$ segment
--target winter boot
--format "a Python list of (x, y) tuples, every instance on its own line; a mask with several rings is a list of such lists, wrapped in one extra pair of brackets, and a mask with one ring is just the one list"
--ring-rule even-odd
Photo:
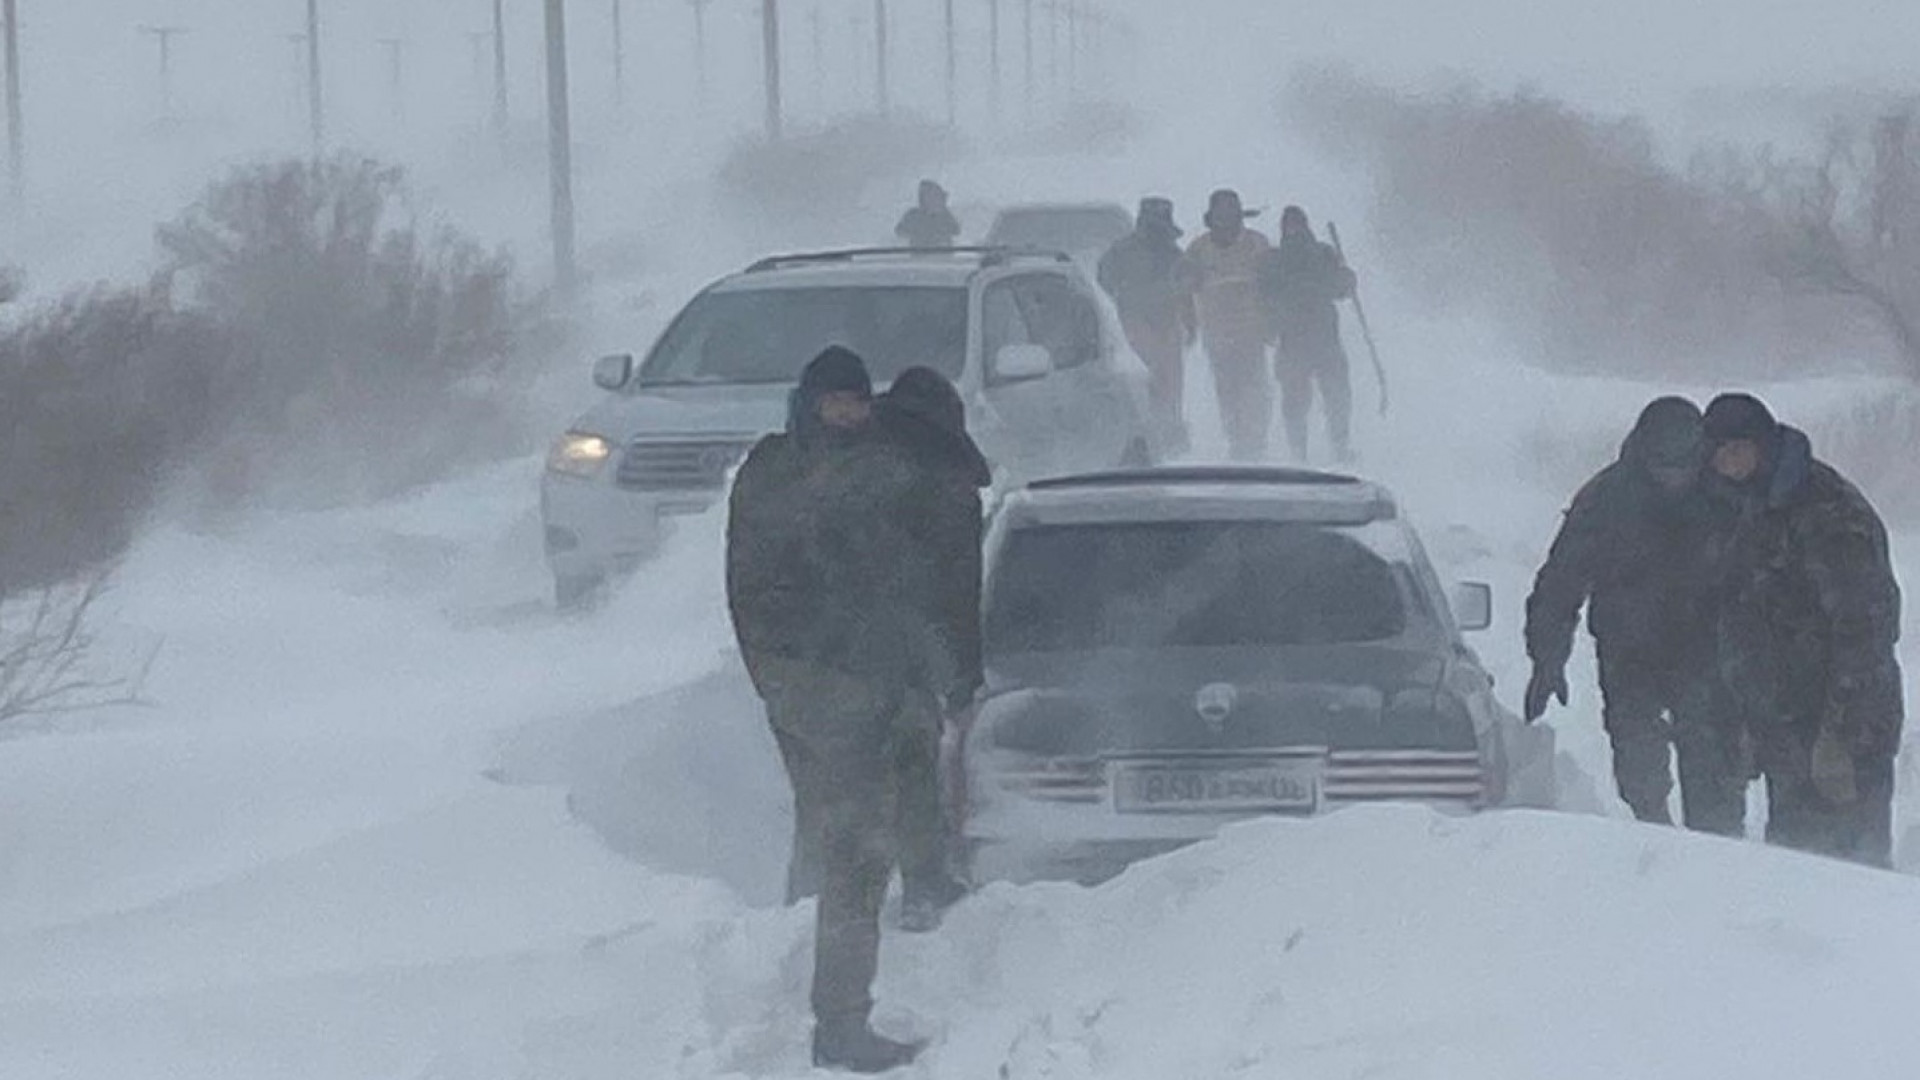
[(816, 1024), (812, 1047), (812, 1063), (817, 1068), (838, 1070), (859, 1074), (878, 1074), (902, 1067), (912, 1062), (924, 1048), (919, 1044), (897, 1042), (874, 1033), (864, 1021), (842, 1022), (822, 1022)]

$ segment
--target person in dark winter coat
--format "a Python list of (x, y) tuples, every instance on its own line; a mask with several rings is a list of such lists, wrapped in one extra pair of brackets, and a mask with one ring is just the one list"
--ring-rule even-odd
[(1575, 497), (1527, 601), (1526, 646), (1534, 667), (1523, 710), (1529, 723), (1543, 715), (1550, 697), (1567, 703), (1566, 668), (1581, 607), (1596, 643), (1605, 726), (1611, 741), (1618, 792), (1639, 820), (1668, 824), (1672, 773), (1670, 745), (1677, 750), (1684, 821), (1692, 829), (1732, 835), (1743, 831), (1747, 772), (1740, 738), (1716, 692), (1710, 562), (1716, 525), (1711, 506), (1700, 491), (1705, 450), (1700, 409), (1685, 399), (1666, 396), (1646, 406), (1616, 461), (1590, 480)]
[(948, 206), (948, 193), (934, 180), (922, 180), (919, 186), (916, 206), (907, 211), (896, 227), (895, 234), (911, 248), (935, 249), (953, 246), (961, 231), (960, 225)]
[(1173, 219), (1173, 204), (1168, 199), (1152, 197), (1141, 199), (1134, 232), (1118, 241), (1099, 259), (1097, 281), (1115, 302), (1127, 340), (1149, 371), (1149, 397), (1155, 420), (1175, 448), (1187, 443), (1184, 413), (1184, 352), (1196, 333), (1191, 297), (1183, 289), (1176, 273), (1183, 253), (1179, 240), (1183, 233)]
[(788, 431), (761, 439), (743, 462), (731, 491), (727, 544), (727, 596), (741, 655), (760, 695), (793, 786), (796, 818), (795, 855), (789, 878), (790, 900), (818, 889), (815, 965), (812, 988), (814, 1064), (863, 1072), (883, 1072), (912, 1060), (919, 1048), (883, 1038), (869, 1026), (880, 939), (879, 912), (894, 862), (895, 753), (910, 691), (924, 675), (932, 636), (916, 584), (923, 571), (914, 530), (915, 467), (907, 454), (874, 423), (871, 383), (863, 361), (844, 348), (831, 347), (809, 364), (792, 396)]
[(1332, 246), (1317, 240), (1302, 208), (1288, 205), (1282, 213), (1279, 243), (1262, 265), (1261, 288), (1272, 307), (1276, 340), (1275, 371), (1281, 390), (1281, 412), (1290, 450), (1295, 460), (1306, 461), (1309, 447), (1309, 417), (1316, 387), (1321, 398), (1335, 458), (1344, 462), (1352, 459), (1351, 436), (1352, 395), (1348, 360), (1341, 340), (1337, 302), (1353, 297), (1357, 279)]
[(983, 681), (981, 629), (982, 513), (981, 489), (991, 484), (990, 466), (966, 431), (963, 400), (948, 379), (930, 368), (914, 367), (902, 372), (878, 404), (882, 428), (906, 451), (916, 473), (914, 511), (919, 567), (915, 589), (925, 600), (924, 618), (933, 631), (929, 665), (909, 692), (895, 756), (899, 797), (897, 824), (903, 892), (901, 928), (918, 933), (934, 928), (942, 911), (966, 892), (949, 870), (939, 771), (940, 742), (949, 723), (958, 722), (970, 708)]
[(1864, 495), (1832, 468), (1814, 458), (1805, 434), (1777, 422), (1763, 403), (1746, 394), (1727, 394), (1711, 403), (1704, 422), (1711, 449), (1710, 488), (1735, 514), (1720, 557), (1720, 670), (1748, 729), (1768, 785), (1768, 842), (1884, 867), (1890, 865), (1894, 766), (1904, 720), (1903, 690), (1896, 652), (1901, 602), (1883, 523)]

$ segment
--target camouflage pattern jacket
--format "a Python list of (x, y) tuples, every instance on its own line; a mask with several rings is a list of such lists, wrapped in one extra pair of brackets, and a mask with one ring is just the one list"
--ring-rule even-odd
[(1789, 726), (1807, 735), (1829, 727), (1857, 752), (1889, 755), (1897, 751), (1903, 722), (1902, 690), (1895, 649), (1899, 634), (1900, 592), (1892, 570), (1886, 528), (1865, 496), (1833, 469), (1813, 458), (1805, 435), (1783, 427), (1771, 477), (1763, 491), (1739, 497), (1739, 515), (1720, 544), (1720, 673), (1761, 739), (1769, 726)]
[(758, 690), (767, 695), (767, 658), (816, 664), (841, 672), (898, 685), (927, 683), (936, 667), (950, 667), (929, 616), (935, 605), (923, 529), (927, 487), (910, 455), (877, 428), (858, 437), (769, 435), (756, 444), (739, 470), (730, 495), (726, 564), (727, 600), (741, 654)]

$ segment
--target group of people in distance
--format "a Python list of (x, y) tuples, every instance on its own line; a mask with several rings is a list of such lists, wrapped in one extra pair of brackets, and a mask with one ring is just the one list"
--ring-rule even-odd
[[(1354, 296), (1357, 279), (1336, 248), (1317, 239), (1305, 211), (1295, 205), (1284, 208), (1276, 242), (1246, 224), (1260, 212), (1246, 209), (1237, 191), (1213, 191), (1204, 217), (1205, 233), (1185, 245), (1171, 199), (1150, 196), (1140, 201), (1134, 230), (1103, 254), (1097, 267), (1097, 281), (1114, 302), (1129, 343), (1149, 372), (1149, 401), (1170, 452), (1181, 452), (1189, 443), (1184, 397), (1186, 352), (1201, 344), (1210, 366), (1230, 458), (1247, 462), (1267, 457), (1277, 381), (1288, 453), (1298, 463), (1309, 460), (1310, 419), (1316, 394), (1323, 405), (1332, 460), (1352, 462), (1352, 392), (1348, 359), (1341, 338), (1338, 303)], [(962, 231), (943, 187), (931, 180), (921, 182), (917, 200), (896, 226), (896, 235), (913, 248), (951, 247)]]
[[(1206, 232), (1183, 247), (1171, 200), (1151, 196), (1141, 201), (1134, 232), (1116, 243), (1100, 260), (1097, 280), (1113, 299), (1130, 343), (1150, 372), (1150, 402), (1174, 449), (1188, 443), (1183, 398), (1185, 349), (1198, 340), (1208, 357), (1230, 458), (1255, 461), (1267, 456), (1273, 408), (1273, 382), (1278, 381), (1288, 450), (1295, 462), (1309, 459), (1309, 417), (1316, 392), (1323, 404), (1333, 459), (1344, 464), (1352, 460), (1350, 367), (1340, 336), (1337, 302), (1354, 296), (1356, 277), (1333, 247), (1317, 239), (1303, 209), (1289, 205), (1282, 213), (1277, 244), (1245, 224), (1258, 213), (1245, 209), (1236, 191), (1214, 191), (1204, 219)], [(1266, 367), (1271, 350), (1272, 377)]]

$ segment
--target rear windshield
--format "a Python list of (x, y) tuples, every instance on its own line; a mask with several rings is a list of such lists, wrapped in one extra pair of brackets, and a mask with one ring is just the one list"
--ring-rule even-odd
[(846, 346), (864, 358), (877, 383), (887, 383), (908, 366), (929, 366), (954, 379), (960, 375), (965, 361), (968, 293), (963, 287), (828, 287), (768, 289), (702, 294), (677, 318), (643, 366), (640, 383), (649, 386), (681, 384), (792, 383), (809, 360), (830, 344)]
[(1132, 230), (1132, 223), (1123, 211), (1099, 209), (1063, 209), (1056, 210), (1013, 211), (1003, 214), (993, 226), (990, 241), (997, 245), (1026, 246), (1076, 253), (1102, 250)]
[(1014, 530), (991, 581), (987, 615), (987, 646), (995, 654), (1173, 646), (1287, 646), (1370, 642), (1396, 638), (1406, 630), (1407, 616), (1395, 567), (1346, 530), (1319, 525), (1264, 522), (1185, 522), (1111, 525), (1037, 526)]

